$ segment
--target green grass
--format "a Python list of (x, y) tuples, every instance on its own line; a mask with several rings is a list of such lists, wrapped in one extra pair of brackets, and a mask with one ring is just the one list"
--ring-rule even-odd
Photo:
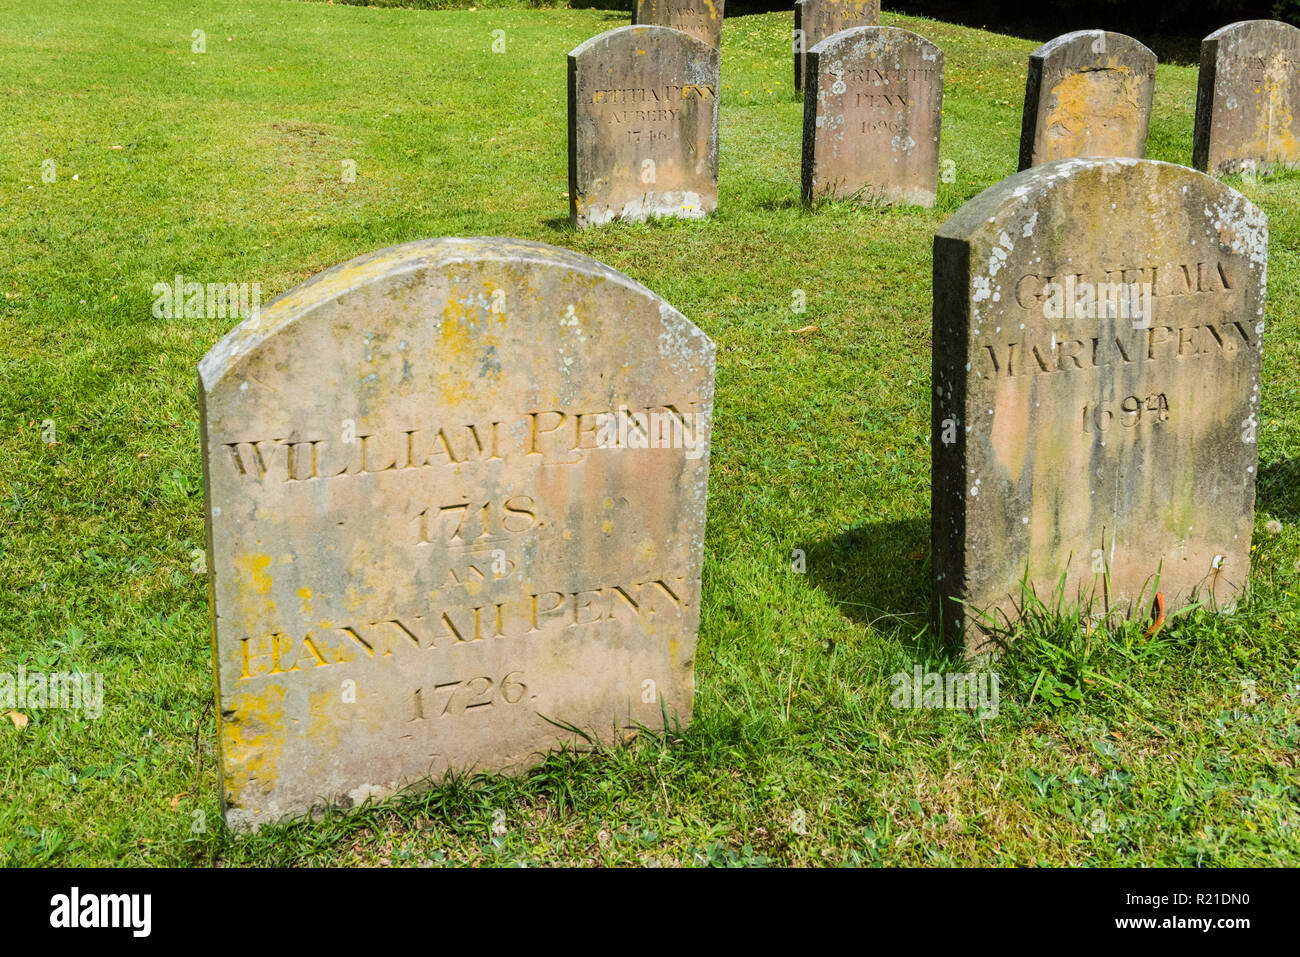
[[(659, 864), (1300, 864), (1300, 187), (1294, 173), (1241, 186), (1271, 217), (1269, 302), (1253, 599), (1235, 616), (1180, 618), (1146, 641), (1137, 626), (1087, 633), (1047, 616), (1003, 659), (1000, 714), (982, 723), (965, 711), (891, 708), (891, 673), (957, 667), (928, 639), (930, 247), (934, 230), (965, 201), (1015, 170), (1026, 57), (1039, 42), (886, 14), (938, 43), (948, 55), (942, 154), (957, 170), (934, 210), (799, 206), (800, 105), (791, 89), (788, 13), (728, 19), (723, 36), (721, 207), (712, 220), (572, 232), (567, 224), (564, 54), (587, 37), (627, 21), (613, 11), (490, 9), (432, 12), (262, 0), (80, 2), (0, 0), (0, 484), (0, 670), (81, 670), (105, 675), (103, 717), (33, 709), (23, 730), (0, 716), (0, 864), (654, 863)], [(190, 567), (203, 535), (195, 365), (230, 322), (151, 316), (152, 283), (173, 278), (262, 283), (264, 301), (323, 269), (374, 249), (425, 236), (519, 235), (572, 248), (626, 272), (673, 303), (718, 342), (717, 393), (695, 719), (691, 727), (597, 754), (557, 756), (522, 779), (475, 778), (341, 819), (279, 827), (235, 841), (219, 825), (205, 585)], [(1192, 67), (1160, 66), (1149, 155), (1189, 164), (1196, 77)], [(794, 548), (807, 551), (807, 575), (790, 571)], [(356, 160), (356, 183), (341, 184), (342, 160)], [(191, 53), (193, 30), (206, 30), (207, 53)], [(490, 52), (494, 29), (506, 31), (506, 53)], [(42, 160), (55, 160), (57, 182), (42, 182)], [(42, 442), (43, 422), (54, 420), (56, 445)], [(791, 311), (796, 289), (805, 291), (807, 312)]]

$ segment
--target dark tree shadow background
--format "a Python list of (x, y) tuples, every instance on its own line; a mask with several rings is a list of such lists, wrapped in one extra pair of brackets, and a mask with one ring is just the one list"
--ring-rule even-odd
[[(971, 2), (967, 0), (884, 0), (884, 10), (985, 29), (1042, 42), (1074, 30), (1100, 28), (1132, 35), (1150, 47), (1163, 62), (1191, 65), (1198, 63), (1201, 38), (1234, 21), (1253, 19), (1280, 19), (1300, 25), (1300, 0), (1109, 0), (1039, 0), (1035, 2)], [(793, 27), (793, 0), (726, 0), (725, 13), (729, 17), (785, 10), (790, 12)], [(595, 6), (631, 10), (632, 0), (571, 0), (571, 6)]]
[(1192, 65), (1199, 63), (1200, 43), (1207, 34), (1238, 20), (1280, 18), (1295, 21), (1300, 14), (1300, 0), (1162, 0), (1158, 2), (1135, 2), (1131, 0), (1094, 0), (1084, 3), (1073, 0), (1042, 0), (1036, 3), (971, 3), (954, 0), (901, 0), (885, 3), (886, 9), (1045, 42), (1069, 31), (1098, 28), (1129, 34), (1150, 47), (1162, 62)]

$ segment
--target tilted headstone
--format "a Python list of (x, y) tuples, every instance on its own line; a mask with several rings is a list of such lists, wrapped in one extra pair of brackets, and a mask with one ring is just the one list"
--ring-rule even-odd
[(1229, 608), (1248, 583), (1255, 489), (1268, 236), (1265, 215), (1232, 188), (1189, 168), (1157, 161), (1095, 158), (1057, 161), (1007, 178), (970, 201), (941, 227), (935, 238), (932, 400), (932, 539), (935, 613), (948, 637), (975, 652), (986, 650), (989, 619), (1004, 627), (1016, 620), (1029, 589), (1049, 608), (1059, 598), (1092, 614), (1147, 614), (1157, 590), (1170, 613), (1196, 599), (1215, 609)]
[(698, 218), (714, 210), (717, 204), (718, 152), (719, 50), (681, 31), (661, 26), (626, 26), (598, 35), (575, 48), (568, 56), (570, 217), (578, 229), (617, 220), (634, 222), (662, 216)]
[(881, 5), (880, 0), (796, 0), (794, 26), (794, 81), (796, 90), (802, 90), (804, 81), (806, 57), (812, 47), (834, 34), (848, 28), (860, 26), (874, 26), (879, 24)]
[(719, 47), (724, 14), (724, 0), (636, 0), (632, 21), (633, 25), (655, 25), (671, 27), (686, 33), (714, 47)]
[(1156, 55), (1130, 36), (1098, 30), (1083, 30), (1060, 36), (1036, 49), (1030, 57), (1023, 114), (1019, 166), (1022, 170), (1054, 160), (1088, 156), (1144, 158), (1155, 82)]
[(1197, 169), (1217, 175), (1267, 168), (1277, 164), (1300, 164), (1300, 28), (1279, 21), (1255, 20), (1231, 24), (1206, 37), (1202, 45), (1194, 139), (1194, 164)]
[(346, 808), (455, 771), (518, 771), (563, 742), (579, 743), (571, 727), (606, 741), (635, 727), (690, 720), (700, 588), (715, 347), (699, 329), (642, 285), (585, 256), (529, 241), (480, 238), (419, 241), (365, 256), (321, 273), (233, 329), (199, 363), (211, 602), (223, 801), (230, 825), (245, 830), (325, 804)]
[(943, 54), (936, 45), (912, 32), (892, 27), (858, 27), (835, 33), (808, 51), (802, 155), (802, 193), (805, 203), (825, 197), (852, 198), (873, 202), (933, 205), (937, 190), (943, 82)]

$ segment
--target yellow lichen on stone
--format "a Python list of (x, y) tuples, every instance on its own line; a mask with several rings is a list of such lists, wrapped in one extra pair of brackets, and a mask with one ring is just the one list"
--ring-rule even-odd
[(1052, 92), (1050, 106), (1042, 122), (1043, 137), (1041, 162), (1083, 156), (1134, 156), (1134, 137), (1140, 109), (1140, 88), (1143, 81), (1125, 66), (1115, 66), (1107, 69), (1077, 72), (1066, 77)]
[(242, 805), (250, 789), (269, 794), (276, 786), (277, 764), (285, 733), (284, 699), (286, 690), (282, 685), (267, 682), (258, 690), (231, 694), (223, 706), (224, 711), (233, 712), (233, 717), (221, 721), (222, 751), (226, 763), (223, 769), (223, 782), (231, 804)]

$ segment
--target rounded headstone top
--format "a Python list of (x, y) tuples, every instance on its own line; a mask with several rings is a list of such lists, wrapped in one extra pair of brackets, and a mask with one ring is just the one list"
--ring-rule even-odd
[(269, 338), (319, 308), (376, 284), (401, 285), (420, 273), (461, 264), (501, 262), (574, 273), (621, 287), (633, 296), (656, 303), (664, 323), (689, 338), (699, 336), (710, 350), (713, 342), (679, 312), (652, 291), (622, 273), (594, 259), (571, 250), (538, 242), (504, 237), (447, 237), (413, 241), (363, 255), (326, 270), (272, 300), (217, 342), (199, 363), (200, 381), (204, 390), (211, 393), (227, 375), (256, 353)]
[(702, 51), (710, 51), (717, 56), (719, 50), (706, 42), (686, 32), (667, 26), (651, 24), (633, 24), (611, 29), (588, 39), (571, 50), (567, 56), (577, 58), (598, 47), (605, 47), (615, 44), (629, 45), (639, 41), (651, 43), (675, 42), (697, 47)]
[(1157, 60), (1156, 54), (1141, 42), (1127, 35), (1099, 29), (1077, 30), (1060, 36), (1045, 43), (1031, 53), (1032, 58), (1050, 59), (1055, 56), (1085, 48), (1099, 56), (1118, 57), (1133, 61), (1147, 61), (1153, 70)]
[(1300, 28), (1283, 21), (1267, 19), (1255, 19), (1234, 22), (1218, 29), (1204, 38), (1205, 42), (1216, 41), (1238, 34), (1249, 32), (1264, 31), (1274, 32), (1300, 39)]
[[(967, 241), (982, 234), (1002, 232), (1013, 226), (1017, 237), (1032, 237), (1037, 226), (1036, 209), (1040, 200), (1069, 183), (1078, 188), (1118, 189), (1111, 182), (1129, 182), (1144, 190), (1152, 210), (1166, 209), (1174, 199), (1200, 208), (1205, 216), (1221, 226), (1224, 241), (1232, 245), (1235, 251), (1248, 253), (1253, 260), (1264, 261), (1267, 249), (1267, 219), (1262, 210), (1225, 183), (1189, 167), (1158, 160), (1110, 157), (1088, 157), (1052, 161), (1014, 174), (978, 194), (942, 225), (936, 236)], [(1115, 215), (1133, 219), (1138, 214), (1130, 207)]]
[(943, 56), (939, 47), (928, 39), (918, 34), (899, 27), (887, 26), (859, 26), (846, 28), (828, 36), (811, 47), (809, 52), (824, 56), (835, 50), (845, 47), (853, 47), (852, 53), (861, 55), (871, 48), (885, 48), (907, 44), (920, 49), (922, 59), (941, 61)]

